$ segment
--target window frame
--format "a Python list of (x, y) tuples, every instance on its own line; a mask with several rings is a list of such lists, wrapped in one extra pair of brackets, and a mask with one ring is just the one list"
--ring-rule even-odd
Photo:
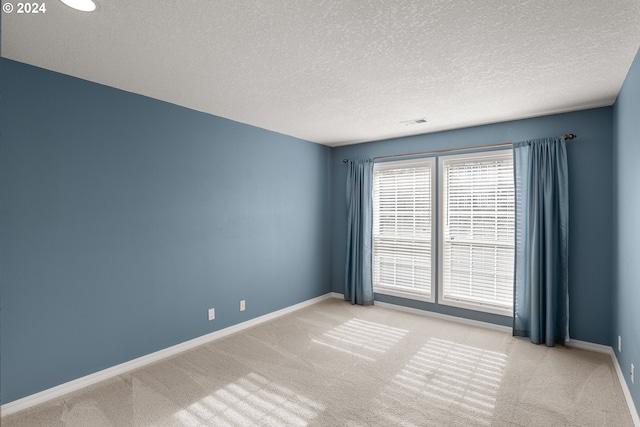
[[(445, 199), (445, 162), (456, 162), (463, 163), (467, 160), (474, 159), (487, 159), (499, 157), (512, 157), (513, 153), (511, 149), (501, 149), (459, 154), (442, 155), (438, 157), (438, 180), (437, 207), (438, 211), (437, 216), (437, 233), (438, 245), (437, 249), (438, 265), (437, 269), (438, 273), (437, 283), (438, 285), (438, 294), (437, 303), (441, 305), (494, 314), (511, 317), (513, 317), (513, 304), (508, 308), (489, 303), (473, 302), (463, 299), (449, 298), (445, 298), (444, 293), (444, 277), (445, 271), (444, 260), (444, 230), (446, 219), (444, 215)], [(515, 228), (514, 233), (513, 245), (515, 254)], [(514, 195), (514, 216), (515, 214), (515, 193)]]
[[(437, 175), (437, 162), (436, 157), (431, 156), (404, 160), (399, 160), (380, 162), (374, 163), (373, 179), (372, 186), (372, 226), (371, 236), (372, 240), (372, 264), (371, 262), (373, 289), (374, 293), (433, 303), (436, 301), (436, 282), (437, 276), (436, 272), (437, 264), (437, 212), (436, 195), (437, 187), (436, 183)], [(374, 208), (375, 204), (375, 173), (379, 170), (402, 169), (411, 167), (412, 165), (429, 167), (430, 195), (430, 216), (431, 220), (430, 229), (430, 245), (431, 249), (430, 270), (431, 273), (429, 279), (430, 285), (429, 294), (413, 291), (401, 289), (396, 289), (378, 285), (375, 282), (375, 217), (376, 213)]]

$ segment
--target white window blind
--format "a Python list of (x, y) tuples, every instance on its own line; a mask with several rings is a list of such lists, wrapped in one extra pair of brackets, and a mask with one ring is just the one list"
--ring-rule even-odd
[(514, 195), (512, 150), (440, 157), (442, 210), (441, 225), (441, 283), (439, 299), (441, 303), (505, 314), (511, 314), (513, 302), (514, 223)]
[(373, 193), (373, 281), (375, 291), (390, 294), (400, 294), (408, 293), (433, 302), (432, 284), (433, 262), (433, 217), (435, 160), (431, 158), (374, 164)]

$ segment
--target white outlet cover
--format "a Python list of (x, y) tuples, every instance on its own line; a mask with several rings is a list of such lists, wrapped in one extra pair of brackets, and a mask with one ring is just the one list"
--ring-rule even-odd
[(618, 336), (618, 351), (621, 352), (621, 336)]
[(245, 300), (241, 300), (240, 303), (240, 311), (244, 311), (245, 309)]
[(215, 319), (215, 310), (214, 308), (210, 308), (209, 310), (208, 308), (208, 320), (210, 321)]
[(634, 364), (631, 364), (631, 381), (633, 385), (635, 382), (635, 371)]

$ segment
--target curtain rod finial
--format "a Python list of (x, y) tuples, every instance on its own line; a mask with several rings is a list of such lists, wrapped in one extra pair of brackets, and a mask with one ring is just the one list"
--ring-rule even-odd
[(343, 159), (342, 163), (343, 161), (343, 163), (347, 163), (350, 161), (347, 159)]
[(564, 138), (568, 140), (572, 140), (578, 137), (577, 136), (577, 135), (570, 133), (572, 134), (567, 134), (563, 135)]

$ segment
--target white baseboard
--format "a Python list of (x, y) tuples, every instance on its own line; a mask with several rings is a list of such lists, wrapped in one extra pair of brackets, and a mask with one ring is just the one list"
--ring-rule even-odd
[(504, 332), (512, 333), (512, 328), (507, 326), (499, 325), (491, 323), (458, 317), (435, 312), (408, 307), (398, 305), (384, 302), (376, 301), (374, 305), (381, 307), (388, 308), (401, 311), (420, 315), (453, 322), (473, 326)]
[[(198, 346), (208, 343), (317, 303), (330, 298), (344, 299), (343, 294), (332, 292), (229, 327), (164, 349), (71, 381), (0, 406), (0, 413), (3, 417), (59, 397), (66, 394), (145, 366), (175, 355)], [(614, 366), (635, 426), (640, 427), (640, 419), (624, 376), (614, 351), (611, 347), (578, 340), (571, 340), (567, 345), (572, 347), (601, 353), (610, 354)], [(437, 313), (393, 304), (376, 301), (375, 305), (406, 312), (505, 332), (511, 332), (511, 328), (504, 326)]]
[(609, 354), (612, 350), (610, 346), (609, 346), (583, 341), (571, 339), (570, 341), (566, 343), (566, 346), (595, 352), (600, 353)]
[(627, 384), (625, 376), (619, 364), (618, 360), (612, 347), (610, 347), (608, 352), (610, 355), (615, 369), (621, 386), (635, 427), (640, 427), (640, 418), (636, 407)]
[(625, 376), (620, 367), (618, 360), (612, 347), (578, 340), (570, 340), (567, 344), (567, 346), (581, 349), (610, 355), (613, 364), (620, 384), (629, 410), (635, 427), (640, 427), (640, 418), (626, 381)]
[[(618, 377), (627, 404), (635, 427), (640, 427), (640, 418), (623, 373), (621, 369), (613, 348), (609, 346), (583, 341), (573, 339), (566, 343), (567, 347), (571, 347), (610, 355)], [(452, 316), (446, 315), (439, 313), (423, 310), (377, 301), (375, 301), (375, 306), (383, 307), (410, 313), (442, 319), (464, 324), (486, 328), (506, 332), (512, 332), (512, 328), (504, 326)], [(330, 297), (344, 299), (343, 294), (332, 292)]]
[(3, 417), (59, 397), (66, 394), (145, 366), (193, 348), (241, 331), (282, 316), (333, 297), (333, 293), (329, 293), (294, 305), (199, 337), (155, 352), (62, 384), (8, 403), (0, 406), (0, 413)]
[[(507, 326), (498, 325), (491, 323), (458, 317), (435, 312), (408, 307), (400, 305), (383, 302), (375, 300), (374, 304), (375, 306), (392, 309), (419, 315), (440, 319), (472, 326), (475, 326), (498, 331), (511, 333), (512, 328)], [(332, 292), (331, 295), (334, 298), (344, 299), (343, 294)]]

